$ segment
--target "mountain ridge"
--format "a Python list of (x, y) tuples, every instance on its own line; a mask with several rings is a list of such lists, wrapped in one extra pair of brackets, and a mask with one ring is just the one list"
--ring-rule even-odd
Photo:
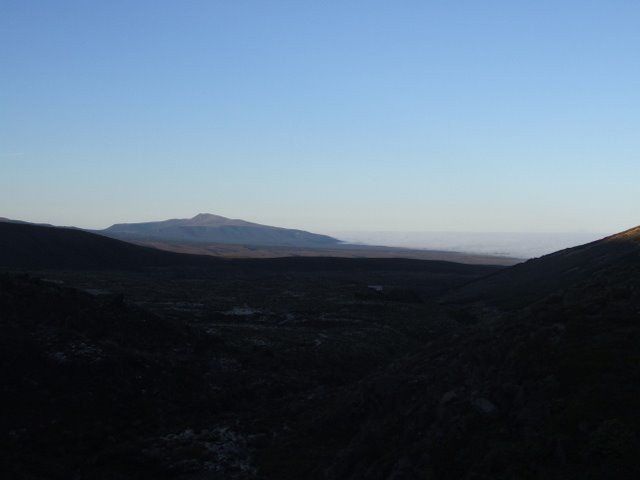
[(238, 219), (233, 219), (208, 213), (201, 213), (191, 218), (183, 219), (172, 219), (154, 222), (124, 223), (115, 224), (103, 230), (93, 232), (123, 240), (168, 241), (183, 241), (199, 243), (226, 243), (252, 245), (308, 246), (321, 246), (338, 245), (340, 241), (330, 236), (312, 233), (304, 230), (283, 228), (259, 224)]

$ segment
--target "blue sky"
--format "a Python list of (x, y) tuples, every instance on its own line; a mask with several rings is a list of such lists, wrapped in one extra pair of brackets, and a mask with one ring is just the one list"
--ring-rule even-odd
[(0, 0), (0, 217), (100, 228), (116, 222), (154, 220), (208, 212), (265, 223), (315, 230), (503, 231), (528, 232), (569, 231), (614, 232), (640, 223), (640, 3), (636, 1), (402, 1), (209, 0), (195, 1), (64, 1)]

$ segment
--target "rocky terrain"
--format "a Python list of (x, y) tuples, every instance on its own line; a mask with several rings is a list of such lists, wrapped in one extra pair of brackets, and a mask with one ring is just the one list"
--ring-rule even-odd
[(406, 260), (301, 258), (234, 261), (173, 257), (170, 263), (154, 265), (145, 255), (130, 268), (108, 262), (82, 268), (27, 264), (18, 271), (15, 259), (0, 279), (0, 365), (5, 413), (1, 420), (2, 470), (17, 479), (75, 479), (218, 478), (245, 479), (601, 479), (638, 477), (640, 372), (640, 243), (638, 229), (510, 268)]

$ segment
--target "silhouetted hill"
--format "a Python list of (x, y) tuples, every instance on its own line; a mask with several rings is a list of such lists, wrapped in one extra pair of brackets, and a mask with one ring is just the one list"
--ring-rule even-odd
[(131, 268), (155, 266), (183, 266), (212, 264), (216, 262), (216, 258), (177, 254), (140, 246), (75, 229), (40, 226), (31, 224), (0, 222), (0, 266), (16, 268)]
[(566, 290), (580, 288), (596, 292), (598, 296), (603, 294), (604, 289), (616, 286), (624, 287), (624, 283), (635, 275), (640, 267), (640, 227), (636, 227), (594, 242), (560, 251), (516, 265), (483, 279), (472, 283), (448, 297), (448, 301), (457, 302), (465, 302), (483, 300), (506, 306), (521, 307), (542, 299), (550, 295), (561, 295)]
[(249, 245), (268, 245), (305, 247), (318, 246), (329, 246), (339, 244), (339, 241), (329, 236), (316, 234), (300, 230), (288, 229), (263, 225), (209, 214), (201, 214), (189, 219), (173, 219), (164, 221), (126, 224), (116, 224), (97, 233), (125, 240), (164, 241), (178, 241), (196, 243), (215, 243)]
[(51, 226), (55, 226), (51, 224), (38, 223), (34, 223), (18, 220), (12, 219), (5, 217), (0, 217), (0, 223), (11, 223), (20, 224), (35, 225), (53, 227)]

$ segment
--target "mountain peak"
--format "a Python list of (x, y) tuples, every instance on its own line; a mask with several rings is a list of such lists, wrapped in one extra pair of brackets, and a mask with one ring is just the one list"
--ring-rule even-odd
[(191, 220), (197, 220), (215, 218), (227, 218), (217, 215), (216, 215), (209, 213), (200, 213), (191, 218), (193, 219)]
[(235, 221), (225, 217), (208, 213), (200, 213), (189, 219), (184, 220), (183, 225), (202, 226), (218, 226), (223, 224), (227, 224)]
[(200, 213), (189, 219), (181, 219), (173, 221), (183, 226), (198, 227), (211, 227), (234, 226), (258, 226), (260, 225), (242, 220), (234, 219), (209, 213)]

